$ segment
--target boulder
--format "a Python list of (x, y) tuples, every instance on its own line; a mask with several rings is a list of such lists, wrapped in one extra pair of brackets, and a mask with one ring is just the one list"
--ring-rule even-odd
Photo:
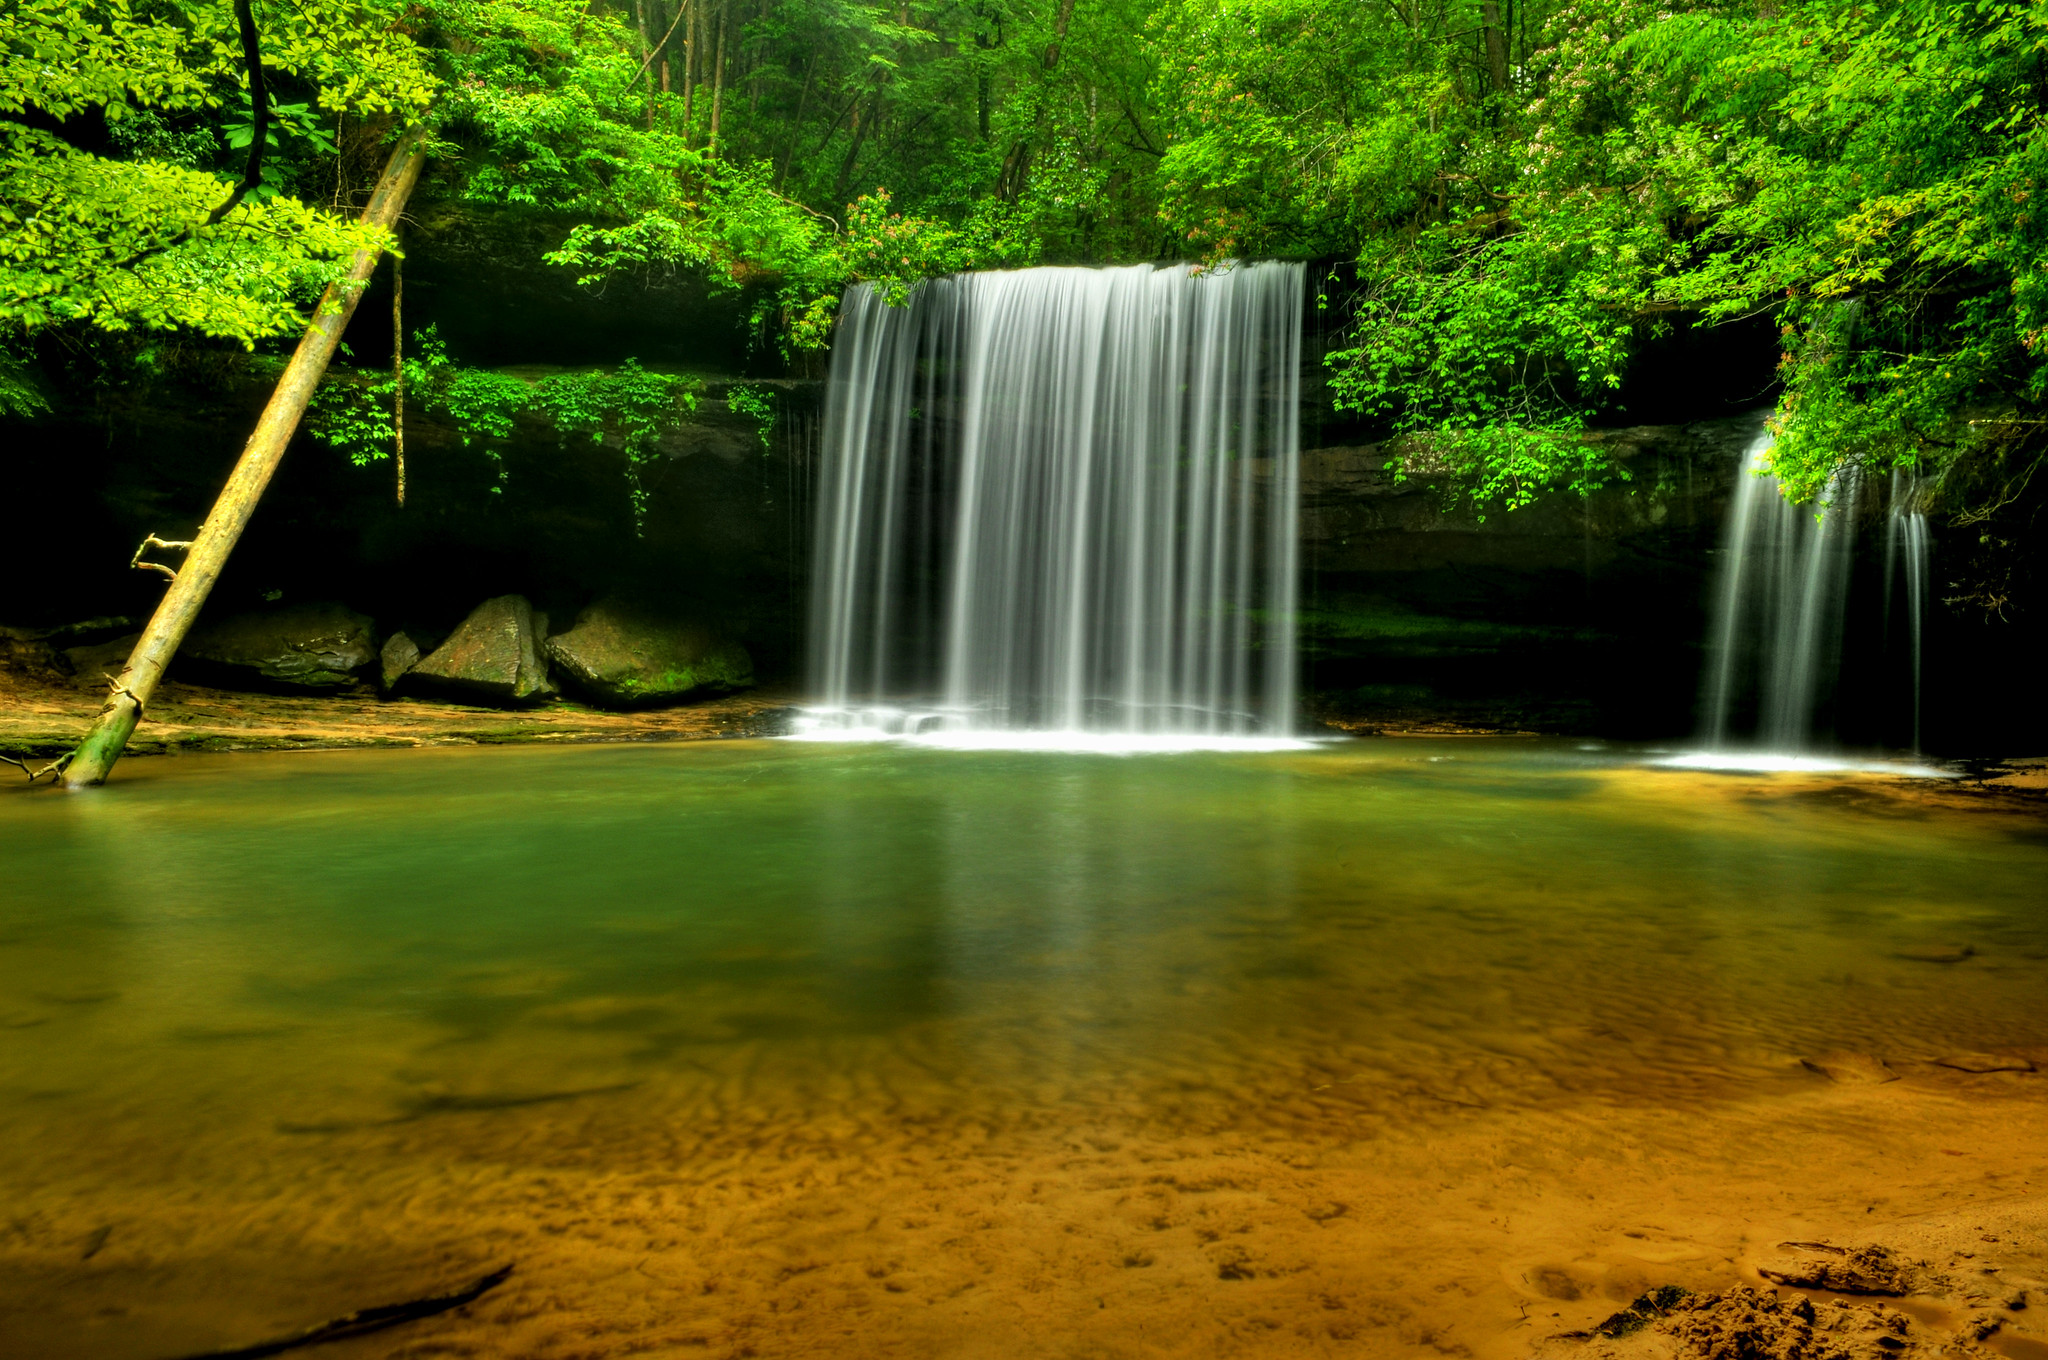
[(377, 657), (372, 620), (337, 603), (304, 603), (240, 614), (203, 624), (191, 632), (178, 650), (179, 670), (191, 678), (235, 688), (329, 690), (353, 685)]
[(74, 684), (87, 688), (105, 689), (108, 678), (119, 674), (141, 637), (139, 631), (104, 642), (67, 648), (62, 653), (65, 664), (70, 667)]
[(730, 692), (753, 685), (753, 668), (748, 652), (737, 643), (716, 637), (709, 629), (616, 600), (601, 600), (582, 611), (572, 629), (547, 640), (548, 651), (566, 681), (594, 703), (610, 707), (648, 707)]
[(387, 639), (380, 654), (380, 681), (382, 689), (387, 693), (393, 690), (398, 681), (415, 667), (421, 659), (420, 647), (404, 632), (397, 632)]
[(407, 692), (421, 692), (464, 701), (504, 705), (534, 704), (557, 693), (542, 651), (547, 616), (535, 613), (524, 596), (510, 595), (490, 599), (473, 610), (439, 647), (404, 674)]

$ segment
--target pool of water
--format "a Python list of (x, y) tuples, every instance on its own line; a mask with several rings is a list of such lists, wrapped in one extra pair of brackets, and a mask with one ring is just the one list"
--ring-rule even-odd
[[(2048, 842), (2042, 821), (1911, 796), (1894, 780), (1677, 771), (1548, 742), (1380, 740), (1296, 752), (1106, 756), (768, 742), (131, 760), (109, 789), (0, 796), (0, 1329), (40, 1356), (151, 1356), (242, 1343), (517, 1261), (512, 1285), (399, 1341), (346, 1343), (331, 1355), (1351, 1353), (1345, 1345), (1484, 1352), (1531, 1297), (1594, 1309), (1660, 1264), (1602, 1256), (1599, 1222), (1690, 1193), (1731, 1223), (1714, 1179), (1783, 1176), (1824, 1143), (1838, 1168), (1809, 1178), (1822, 1198), (1870, 1198), (1839, 1150), (1914, 1136), (1933, 1100), (1992, 1131), (2039, 1119), (2025, 1072), (1969, 1076), (1930, 1064), (1949, 1052), (2033, 1052), (2048, 1039)], [(1839, 1049), (1881, 1056), (1905, 1078), (1868, 1110), (1798, 1060)], [(1486, 1235), (1514, 1216), (1547, 1224), (1542, 1242)], [(1610, 1205), (1546, 1218), (1537, 1206), (1606, 1194)]]

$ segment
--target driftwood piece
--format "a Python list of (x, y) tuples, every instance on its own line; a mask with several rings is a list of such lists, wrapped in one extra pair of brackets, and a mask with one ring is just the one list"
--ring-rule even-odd
[(300, 1348), (366, 1335), (404, 1323), (437, 1315), (468, 1304), (505, 1281), (514, 1269), (510, 1263), (455, 1292), (359, 1310), (321, 1324), (300, 1333), (239, 1348), (210, 1351), (178, 1358), (182, 1360), (255, 1360)]

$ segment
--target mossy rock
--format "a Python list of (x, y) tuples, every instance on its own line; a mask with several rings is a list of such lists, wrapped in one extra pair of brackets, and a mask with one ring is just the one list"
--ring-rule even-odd
[(733, 692), (754, 684), (752, 659), (743, 647), (695, 623), (663, 617), (657, 612), (616, 600), (602, 600), (583, 610), (572, 630), (548, 639), (547, 651), (567, 683), (597, 705), (615, 708), (653, 707)]

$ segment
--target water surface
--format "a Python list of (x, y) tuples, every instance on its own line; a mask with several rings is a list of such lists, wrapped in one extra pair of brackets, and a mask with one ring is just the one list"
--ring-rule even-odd
[[(521, 1273), (489, 1304), (409, 1334), (486, 1354), (1171, 1354), (1488, 1350), (1564, 1270), (1594, 1310), (1641, 1275), (1710, 1256), (1708, 1220), (1739, 1237), (1801, 1164), (1819, 1202), (1864, 1200), (1935, 1110), (1986, 1137), (2039, 1119), (2026, 1073), (1967, 1077), (1930, 1062), (1954, 1051), (2031, 1051), (2048, 1037), (2048, 839), (2037, 822), (1896, 795), (1888, 781), (1661, 771), (1556, 743), (1376, 740), (1296, 753), (1110, 757), (771, 743), (133, 760), (110, 789), (0, 797), (0, 1219), (0, 1329), (36, 1355), (150, 1356), (250, 1341), (517, 1259)], [(1873, 1094), (1835, 1089), (1798, 1059), (1841, 1048), (1880, 1055), (1907, 1079)], [(1662, 1263), (1614, 1255), (1627, 1203), (1664, 1207)], [(331, 1354), (388, 1355), (398, 1343), (356, 1342)]]

